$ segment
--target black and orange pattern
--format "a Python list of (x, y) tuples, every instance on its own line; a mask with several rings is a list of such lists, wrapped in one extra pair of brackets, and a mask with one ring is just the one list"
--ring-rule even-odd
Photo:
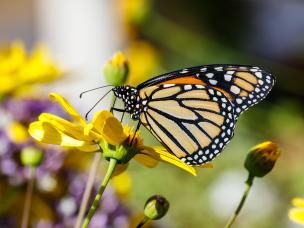
[(240, 114), (245, 110), (264, 99), (274, 85), (275, 80), (274, 76), (259, 68), (255, 67), (236, 65), (206, 65), (204, 66), (194, 67), (168, 73), (154, 78), (143, 83), (136, 88), (128, 86), (120, 86), (113, 89), (115, 95), (123, 100), (125, 104), (125, 111), (129, 113), (134, 120), (138, 120), (160, 141), (176, 156), (185, 162), (191, 165), (199, 165), (212, 160), (220, 153), (233, 136), (236, 121)]

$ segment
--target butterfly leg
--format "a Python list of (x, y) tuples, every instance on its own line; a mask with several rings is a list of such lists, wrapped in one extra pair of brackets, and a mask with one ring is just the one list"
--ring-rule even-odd
[(122, 112), (122, 116), (121, 117), (120, 122), (122, 122), (125, 114), (125, 110), (124, 109), (120, 109), (112, 107), (111, 110), (112, 114), (114, 112), (112, 111)]
[(125, 114), (125, 111), (123, 111), (123, 113), (121, 117), (120, 122), (122, 122)]
[(125, 112), (125, 110), (123, 109), (116, 108), (112, 107), (111, 110), (111, 112), (115, 111), (120, 112)]
[(136, 128), (131, 141), (130, 144), (131, 146), (132, 144), (136, 134), (139, 129), (141, 124), (139, 120), (136, 127)]
[(117, 98), (116, 96), (113, 101), (112, 106), (110, 110), (111, 113), (113, 113), (113, 112)]

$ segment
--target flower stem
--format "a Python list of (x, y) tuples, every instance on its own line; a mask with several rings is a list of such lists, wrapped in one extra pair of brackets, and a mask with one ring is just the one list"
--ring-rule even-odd
[(140, 228), (144, 226), (143, 225), (149, 221), (149, 218), (145, 216), (144, 217), (141, 221), (136, 227), (136, 228)]
[(25, 200), (23, 211), (22, 218), (21, 228), (26, 228), (28, 227), (30, 211), (31, 207), (31, 204), (33, 192), (35, 177), (35, 167), (30, 167), (30, 178), (27, 184), (27, 186)]
[(103, 180), (99, 188), (98, 193), (97, 193), (89, 211), (87, 216), (86, 217), (82, 226), (82, 228), (87, 228), (95, 212), (99, 205), (99, 203), (102, 197), (102, 195), (115, 169), (117, 162), (117, 160), (112, 158), (111, 157), (107, 171)]
[(85, 189), (82, 199), (79, 211), (76, 222), (75, 227), (76, 228), (80, 228), (84, 217), (85, 213), (89, 200), (92, 190), (97, 171), (98, 165), (100, 161), (101, 155), (101, 153), (95, 153), (91, 167), (89, 173), (88, 178)]
[(228, 222), (225, 227), (226, 228), (230, 228), (236, 219), (236, 218), (241, 210), (244, 204), (250, 190), (253, 183), (254, 177), (254, 176), (249, 173), (248, 177), (245, 183), (245, 190), (242, 197), (240, 202), (239, 203), (237, 208), (234, 213), (230, 218)]

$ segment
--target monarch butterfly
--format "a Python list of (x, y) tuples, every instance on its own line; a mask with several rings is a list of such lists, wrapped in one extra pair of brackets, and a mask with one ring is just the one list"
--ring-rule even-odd
[(237, 119), (242, 112), (265, 98), (272, 88), (275, 82), (275, 77), (269, 73), (258, 67), (241, 65), (215, 64), (188, 68), (164, 74), (151, 79), (135, 87), (127, 86), (118, 86), (113, 88), (114, 95), (119, 98), (124, 102), (125, 108), (123, 111), (130, 113), (132, 119), (140, 121), (138, 127), (142, 124), (165, 146), (177, 157), (184, 162), (190, 165), (200, 165), (210, 161), (220, 154), (226, 144), (230, 141), (234, 134), (234, 130)]

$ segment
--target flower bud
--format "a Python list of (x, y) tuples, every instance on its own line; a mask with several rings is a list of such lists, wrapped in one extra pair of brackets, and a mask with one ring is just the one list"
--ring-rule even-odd
[(34, 147), (27, 147), (23, 149), (22, 150), (20, 156), (21, 161), (23, 165), (35, 167), (40, 165), (43, 159), (43, 152), (40, 150)]
[(112, 158), (117, 160), (118, 164), (127, 164), (138, 152), (137, 148), (127, 145), (124, 144), (120, 145), (112, 145), (104, 141), (99, 144), (103, 152), (103, 156), (106, 160), (110, 160)]
[(128, 74), (129, 68), (128, 63), (125, 57), (122, 52), (117, 52), (110, 61), (108, 61), (105, 65), (103, 69), (103, 72), (107, 82), (112, 85), (117, 86), (122, 84), (126, 81)]
[(278, 147), (277, 144), (276, 144), (272, 142), (268, 141), (257, 145), (253, 148), (250, 151), (246, 158), (244, 166), (248, 170), (250, 174), (256, 177), (262, 177), (264, 176), (271, 171), (274, 166), (276, 161), (280, 155), (280, 152)]
[(144, 208), (144, 213), (146, 217), (152, 220), (156, 220), (162, 218), (167, 212), (169, 208), (169, 203), (167, 200), (167, 199), (160, 195), (153, 195), (155, 196), (151, 196), (147, 201)]

